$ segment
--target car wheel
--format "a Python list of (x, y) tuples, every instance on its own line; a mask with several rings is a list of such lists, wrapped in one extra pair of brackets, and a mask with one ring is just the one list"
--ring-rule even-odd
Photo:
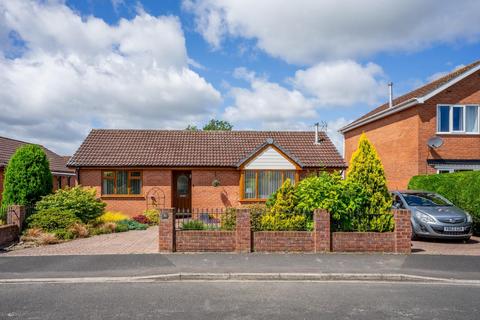
[(416, 233), (412, 230), (411, 240), (413, 241), (418, 240), (418, 237)]

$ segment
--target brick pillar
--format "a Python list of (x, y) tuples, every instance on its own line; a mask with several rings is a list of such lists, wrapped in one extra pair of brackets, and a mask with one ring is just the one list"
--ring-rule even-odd
[(160, 210), (159, 225), (159, 252), (164, 253), (169, 253), (175, 251), (175, 222), (174, 209), (170, 208)]
[(399, 210), (395, 209), (393, 211), (395, 223), (395, 231), (394, 229), (395, 237), (395, 253), (410, 254), (411, 252), (411, 237), (412, 233), (411, 224), (410, 218), (411, 214), (409, 210)]
[(7, 216), (7, 224), (12, 224), (17, 225), (20, 231), (22, 230), (23, 223), (26, 217), (26, 210), (25, 206), (21, 205), (13, 205), (8, 207)]
[(330, 220), (330, 213), (323, 209), (316, 209), (314, 213), (314, 238), (315, 252), (331, 252), (331, 243)]
[(236, 210), (236, 252), (251, 252), (252, 250), (251, 238), (252, 236), (250, 220), (250, 210), (241, 208)]

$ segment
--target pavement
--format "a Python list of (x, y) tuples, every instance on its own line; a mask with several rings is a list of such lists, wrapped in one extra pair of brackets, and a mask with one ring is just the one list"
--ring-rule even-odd
[(267, 319), (353, 319), (357, 320), (402, 319), (477, 319), (480, 309), (477, 298), (480, 294), (480, 286), (446, 284), (416, 283), (296, 282), (191, 282), (60, 284), (37, 283), (0, 285), (0, 319)]
[(205, 274), (256, 274), (345, 274), (408, 275), (446, 279), (472, 280), (476, 281), (480, 280), (480, 257), (476, 256), (399, 255), (389, 254), (262, 254), (256, 253), (240, 254), (204, 253), (202, 254), (168, 254), (100, 255), (50, 256), (0, 256), (0, 279), (37, 279), (97, 277), (130, 277), (164, 275), (170, 275), (184, 273)]

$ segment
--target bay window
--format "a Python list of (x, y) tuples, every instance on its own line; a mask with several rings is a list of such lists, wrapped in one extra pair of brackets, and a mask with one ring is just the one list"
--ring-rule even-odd
[(140, 171), (120, 170), (113, 170), (109, 171), (102, 171), (102, 195), (140, 195), (142, 187), (142, 175)]
[(477, 105), (439, 105), (437, 108), (437, 133), (479, 133), (479, 113)]
[(243, 173), (243, 200), (265, 200), (273, 193), (279, 189), (286, 179), (289, 179), (294, 185), (296, 180), (296, 171), (292, 170), (245, 170)]

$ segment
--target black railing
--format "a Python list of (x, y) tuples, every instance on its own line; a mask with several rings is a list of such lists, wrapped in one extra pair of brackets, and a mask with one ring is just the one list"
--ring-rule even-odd
[(231, 208), (195, 208), (191, 209), (175, 209), (175, 228), (178, 230), (234, 230), (235, 226), (235, 209)]

